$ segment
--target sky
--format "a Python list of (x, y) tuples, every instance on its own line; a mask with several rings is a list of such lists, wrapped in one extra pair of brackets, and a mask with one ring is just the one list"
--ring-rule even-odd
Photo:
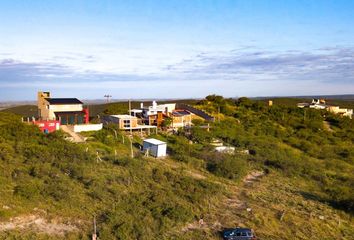
[(111, 94), (115, 99), (170, 98), (200, 98), (210, 94), (218, 94), (228, 97), (282, 96), (340, 94), (354, 94), (354, 1), (350, 0), (213, 0), (110, 0), (67, 0), (53, 1), (1, 0), (0, 5), (0, 101), (35, 100), (37, 91), (51, 91), (53, 97), (77, 97), (81, 99), (103, 99), (104, 94)]

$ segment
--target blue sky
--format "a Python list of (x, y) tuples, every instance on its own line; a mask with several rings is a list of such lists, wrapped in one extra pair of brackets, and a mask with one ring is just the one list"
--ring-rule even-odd
[(56, 97), (78, 97), (84, 99), (100, 99), (107, 93), (118, 99), (135, 98), (172, 98), (203, 97), (212, 92), (230, 97), (245, 96), (342, 94), (354, 92), (354, 1), (335, 0), (285, 0), (281, 1), (255, 0), (223, 0), (211, 1), (207, 0), (145, 1), (91, 0), (31, 1), (5, 0), (0, 2), (0, 101), (13, 100), (34, 100), (38, 90), (49, 90)]

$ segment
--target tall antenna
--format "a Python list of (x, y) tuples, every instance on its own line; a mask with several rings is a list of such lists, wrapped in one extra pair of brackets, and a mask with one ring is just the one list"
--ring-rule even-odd
[(106, 99), (107, 104), (109, 101), (110, 103), (110, 98), (112, 98), (112, 96), (108, 94), (104, 95), (104, 96)]

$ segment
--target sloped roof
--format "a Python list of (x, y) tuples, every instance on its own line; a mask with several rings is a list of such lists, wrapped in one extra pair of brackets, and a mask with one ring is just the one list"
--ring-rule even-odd
[(172, 113), (173, 116), (181, 116), (190, 115), (191, 113), (189, 111), (185, 110), (174, 110)]
[(46, 98), (46, 99), (49, 103), (53, 105), (70, 104), (84, 104), (81, 101), (76, 98)]

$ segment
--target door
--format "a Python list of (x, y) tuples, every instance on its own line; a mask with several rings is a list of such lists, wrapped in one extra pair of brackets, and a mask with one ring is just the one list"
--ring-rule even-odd
[(75, 115), (69, 115), (69, 121), (68, 119), (69, 123), (67, 124), (71, 125), (74, 125), (75, 123)]
[(79, 124), (83, 124), (83, 116), (82, 115), (78, 115), (77, 118), (77, 123)]
[(61, 115), (60, 118), (60, 124), (63, 125), (67, 125), (67, 116), (65, 115)]

